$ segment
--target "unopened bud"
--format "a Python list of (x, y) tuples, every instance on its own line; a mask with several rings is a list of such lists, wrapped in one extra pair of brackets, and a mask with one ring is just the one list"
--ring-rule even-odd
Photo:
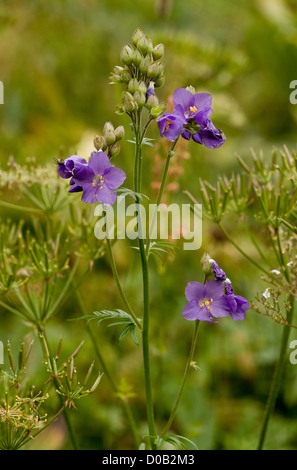
[(194, 87), (193, 86), (189, 86), (185, 88), (187, 89), (186, 90), (190, 91), (194, 96), (196, 92)]
[(146, 94), (147, 90), (147, 87), (145, 83), (143, 82), (145, 81), (141, 81), (139, 84), (138, 89), (138, 91), (140, 91)]
[(157, 97), (155, 97), (157, 96), (152, 94), (148, 96), (147, 102), (146, 104), (148, 109), (151, 110), (152, 110), (153, 107), (157, 106), (159, 102)]
[(107, 144), (106, 139), (102, 136), (97, 135), (94, 139), (94, 146), (96, 149), (97, 150), (102, 150), (102, 151), (106, 150), (107, 146)]
[(134, 100), (138, 105), (139, 108), (142, 108), (144, 106), (146, 99), (145, 94), (142, 92), (136, 91), (133, 96)]
[(166, 76), (162, 75), (160, 77), (156, 79), (154, 83), (155, 83), (155, 87), (158, 87), (156, 88), (163, 86), (163, 85), (165, 82), (165, 77)]
[(210, 262), (211, 257), (207, 254), (209, 253), (204, 253), (204, 254), (201, 259), (201, 263), (203, 272), (204, 272), (205, 276), (208, 276), (213, 273), (212, 266)]
[(133, 62), (136, 67), (138, 67), (140, 64), (143, 58), (143, 57), (139, 50), (135, 50), (133, 56)]
[(136, 46), (139, 39), (143, 36), (144, 36), (144, 33), (139, 29), (141, 28), (137, 28), (134, 32), (132, 36), (132, 41), (135, 46)]
[(115, 143), (116, 138), (115, 137), (114, 127), (111, 122), (106, 122), (103, 129), (104, 137), (106, 141), (107, 146), (109, 146)]
[(109, 154), (110, 157), (114, 157), (118, 155), (120, 151), (120, 145), (116, 144), (117, 145), (113, 145), (110, 149)]
[(130, 81), (132, 77), (129, 71), (127, 70), (123, 70), (121, 74), (122, 81), (125, 83), (129, 83), (129, 81)]
[(115, 133), (116, 141), (118, 141), (123, 140), (125, 136), (125, 130), (123, 126), (119, 126), (115, 129)]
[(164, 55), (164, 45), (161, 43), (154, 47), (152, 52), (154, 60), (158, 60), (162, 58)]
[(148, 69), (151, 63), (151, 61), (148, 56), (141, 61), (141, 62), (139, 66), (139, 69), (142, 74), (146, 75), (148, 71)]
[(130, 80), (128, 86), (128, 88), (129, 92), (133, 94), (133, 92), (134, 94), (137, 90), (138, 92), (139, 84), (138, 80), (134, 78), (135, 79)]
[(122, 62), (126, 65), (131, 65), (133, 61), (133, 56), (134, 52), (130, 45), (126, 45), (122, 50), (120, 56)]
[(150, 65), (149, 65), (147, 74), (148, 76), (149, 77), (153, 79), (158, 79), (163, 73), (163, 66), (160, 62), (156, 62)]
[(136, 46), (139, 51), (144, 55), (145, 55), (150, 52), (151, 46), (149, 39), (145, 36), (143, 34), (138, 40)]
[(104, 134), (111, 131), (114, 131), (114, 127), (112, 123), (110, 122), (106, 122), (103, 128), (103, 132)]

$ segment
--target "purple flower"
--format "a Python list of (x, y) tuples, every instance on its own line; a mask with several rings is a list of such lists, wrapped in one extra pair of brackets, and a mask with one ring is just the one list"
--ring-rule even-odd
[(146, 98), (148, 99), (150, 95), (155, 95), (154, 84), (152, 81), (147, 89), (146, 94)]
[(126, 178), (125, 172), (118, 168), (112, 167), (108, 156), (102, 151), (101, 151), (91, 153), (91, 157), (87, 165), (82, 165), (76, 170), (72, 179), (74, 184), (83, 189), (82, 201), (88, 203), (93, 203), (100, 202), (104, 204), (112, 205), (116, 200), (116, 193), (112, 191), (116, 189), (122, 184)]
[(243, 296), (234, 295), (234, 293), (231, 281), (227, 278), (225, 282), (225, 293), (224, 300), (228, 309), (233, 320), (244, 320), (246, 317), (246, 312), (250, 307), (247, 300)]
[(165, 136), (171, 141), (176, 140), (182, 133), (184, 124), (188, 124), (186, 120), (182, 115), (178, 115), (166, 113), (156, 120), (159, 127), (160, 134), (162, 137)]
[(193, 94), (188, 90), (183, 88), (179, 88), (174, 91), (173, 97), (173, 101), (175, 105), (174, 113), (182, 114), (188, 123), (193, 118), (200, 126), (212, 113), (212, 99), (211, 95), (207, 93), (203, 93)]
[(69, 157), (63, 161), (64, 162), (59, 163), (58, 170), (59, 175), (63, 178), (66, 179), (73, 177), (75, 173), (81, 166), (82, 165), (87, 165), (87, 164), (86, 160), (81, 157), (77, 155), (72, 155), (74, 156)]
[[(200, 127), (199, 134), (201, 135), (201, 139), (206, 147), (211, 149), (218, 148), (225, 142), (226, 138), (224, 134), (220, 129), (216, 129), (211, 120), (210, 119), (206, 119), (205, 123)], [(195, 141), (194, 137), (193, 138)]]
[(222, 317), (229, 315), (230, 311), (228, 306), (224, 300), (224, 286), (222, 282), (214, 280), (210, 280), (204, 284), (197, 282), (189, 282), (186, 288), (185, 293), (188, 302), (183, 311), (183, 316), (188, 320), (198, 320), (211, 322), (215, 323), (215, 318)]
[(213, 272), (215, 276), (216, 280), (222, 281), (226, 280), (226, 275), (225, 273), (218, 265), (213, 259), (210, 259), (209, 261), (212, 267)]
[(246, 312), (250, 307), (250, 306), (248, 302), (244, 297), (232, 294), (229, 294), (224, 296), (225, 303), (233, 320), (244, 320), (246, 317)]
[(206, 93), (200, 93), (194, 94), (187, 89), (181, 88), (177, 88), (173, 94), (174, 110), (172, 114), (166, 113), (157, 120), (161, 136), (166, 136), (169, 140), (173, 141), (181, 135), (187, 140), (193, 139), (197, 143), (202, 144), (211, 149), (218, 148), (224, 143), (226, 139), (222, 131), (214, 126), (209, 117), (213, 113), (212, 104), (212, 98), (210, 94)]

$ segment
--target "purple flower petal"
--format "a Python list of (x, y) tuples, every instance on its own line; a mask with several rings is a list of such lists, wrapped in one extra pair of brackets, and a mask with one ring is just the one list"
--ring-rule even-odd
[(187, 140), (190, 140), (191, 136), (191, 133), (187, 130), (185, 128), (182, 134), (182, 137)]
[(195, 281), (192, 281), (187, 284), (185, 291), (185, 295), (187, 300), (190, 301), (194, 299), (199, 301), (201, 299), (205, 296), (205, 285)]
[(216, 300), (220, 298), (224, 295), (224, 286), (222, 282), (214, 280), (209, 280), (205, 285), (206, 292), (205, 293), (205, 297), (209, 298), (213, 298), (211, 299)]
[(224, 301), (223, 296), (222, 298), (215, 300), (214, 301), (211, 305), (211, 314), (216, 318), (228, 316), (230, 313), (230, 309), (229, 311), (228, 307)]
[(83, 194), (81, 200), (86, 203), (91, 204), (98, 202), (98, 200), (95, 193), (95, 188), (94, 188), (92, 183), (85, 183), (83, 187)]
[(107, 155), (102, 151), (97, 151), (99, 152), (92, 152), (91, 157), (88, 163), (89, 166), (93, 171), (96, 175), (103, 175), (106, 170), (111, 167), (111, 164), (109, 159)]
[(208, 93), (199, 93), (194, 95), (194, 99), (193, 101), (194, 105), (198, 110), (202, 110), (205, 108), (211, 108), (212, 104), (212, 96)]
[(107, 185), (110, 189), (116, 189), (120, 186), (122, 185), (126, 178), (126, 175), (121, 169), (113, 167), (110, 167), (110, 168), (106, 170), (103, 176), (104, 176), (104, 180)]
[(105, 184), (103, 184), (101, 188), (97, 190), (96, 195), (97, 200), (103, 204), (112, 205), (115, 203), (116, 199), (117, 196), (115, 192), (112, 192), (112, 190), (108, 188), (109, 187)]
[(87, 164), (86, 160), (81, 157), (77, 155), (73, 155), (73, 156), (66, 158), (63, 162), (59, 163), (58, 170), (59, 175), (63, 178), (67, 179), (74, 175), (75, 172), (77, 168), (78, 168), (82, 165), (86, 165)]
[(95, 176), (95, 172), (91, 169), (89, 165), (82, 165), (75, 171), (75, 176), (74, 174), (73, 179), (74, 183), (82, 186), (88, 183), (92, 183)]
[(194, 96), (190, 91), (183, 88), (180, 88), (176, 89), (173, 95), (173, 102), (175, 106), (180, 105), (182, 108), (184, 113), (188, 111), (190, 107), (194, 104)]
[(183, 317), (188, 320), (193, 321), (191, 320), (195, 320), (198, 318), (197, 315), (199, 311), (199, 308), (197, 300), (192, 299), (184, 308), (183, 311)]
[(183, 131), (183, 122), (181, 118), (173, 114), (165, 113), (164, 115), (157, 119), (157, 121), (159, 128), (160, 134), (161, 136), (165, 136), (171, 141), (173, 141), (180, 136)]
[(199, 132), (196, 133), (192, 135), (192, 139), (197, 143), (201, 144), (203, 143), (202, 138)]

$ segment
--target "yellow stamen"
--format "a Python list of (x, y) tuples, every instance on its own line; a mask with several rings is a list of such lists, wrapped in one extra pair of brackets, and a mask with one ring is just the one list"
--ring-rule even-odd
[(198, 109), (194, 106), (192, 107), (191, 105), (190, 110), (192, 112), (196, 112), (197, 110)]
[(205, 305), (208, 306), (209, 305), (209, 301), (205, 301)]
[(97, 185), (94, 183), (92, 183), (92, 186), (95, 187)]
[(164, 124), (166, 124), (165, 131), (166, 133), (169, 129), (169, 125), (173, 123), (173, 121), (167, 120), (166, 119), (166, 123)]

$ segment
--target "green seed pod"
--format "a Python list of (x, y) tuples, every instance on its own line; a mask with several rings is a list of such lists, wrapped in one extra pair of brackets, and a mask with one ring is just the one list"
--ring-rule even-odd
[(142, 35), (138, 40), (136, 46), (139, 51), (144, 55), (145, 55), (150, 52), (151, 46), (150, 42), (148, 38), (149, 37)]
[(135, 78), (131, 80), (130, 80), (128, 85), (128, 89), (130, 93), (134, 94), (137, 90), (138, 92), (139, 87), (139, 83), (137, 79)]
[(161, 75), (160, 77), (156, 79), (154, 83), (155, 83), (155, 87), (157, 88), (163, 86), (163, 85), (165, 82), (165, 75)]
[(123, 126), (119, 126), (115, 129), (115, 133), (116, 141), (118, 141), (123, 140), (125, 137), (125, 130)]
[(133, 58), (134, 52), (131, 46), (127, 45), (122, 49), (120, 56), (121, 61), (126, 65), (131, 65), (133, 61)]
[(139, 39), (144, 36), (144, 33), (139, 29), (141, 28), (137, 28), (134, 32), (132, 36), (132, 41), (135, 46), (136, 46)]
[(133, 56), (133, 62), (136, 67), (138, 67), (140, 64), (143, 58), (142, 54), (139, 52), (141, 51), (135, 50)]
[(106, 150), (107, 146), (107, 144), (106, 139), (102, 136), (98, 136), (97, 134), (94, 139), (94, 146), (96, 149), (97, 150), (102, 150), (102, 151)]
[(150, 95), (147, 100), (147, 103), (146, 103), (148, 110), (153, 110), (151, 109), (159, 104), (159, 103), (158, 99), (156, 95)]
[(149, 65), (147, 74), (149, 78), (153, 79), (157, 79), (163, 74), (164, 70), (163, 64), (159, 63), (161, 62), (156, 62), (150, 65)]
[(164, 45), (161, 43), (160, 43), (153, 48), (152, 52), (154, 60), (158, 60), (162, 58), (164, 55)]
[(145, 94), (142, 92), (136, 91), (133, 96), (135, 102), (137, 103), (138, 107), (138, 108), (142, 108), (144, 106), (146, 99)]

